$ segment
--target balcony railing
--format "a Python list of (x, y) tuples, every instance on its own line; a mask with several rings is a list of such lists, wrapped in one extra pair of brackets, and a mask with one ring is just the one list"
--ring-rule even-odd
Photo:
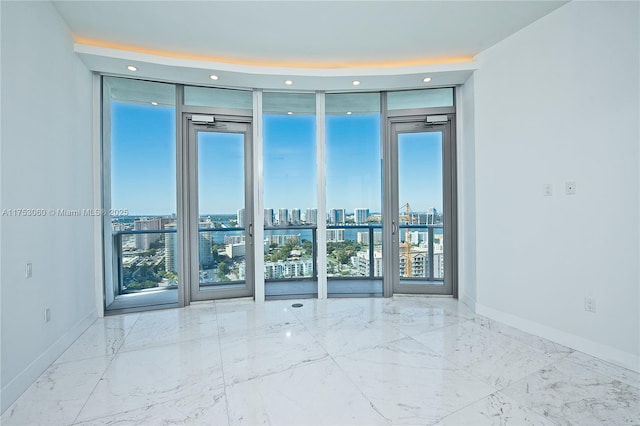
[[(177, 265), (177, 239), (176, 229), (158, 230), (132, 230), (112, 231), (114, 263), (118, 294), (138, 292), (156, 288), (176, 288), (178, 284)], [(380, 224), (327, 225), (327, 276), (329, 280), (370, 279), (381, 279), (383, 274), (382, 265), (382, 228)], [(289, 226), (264, 226), (265, 281), (317, 280), (317, 227), (313, 225), (293, 225)], [(231, 228), (199, 228), (200, 285), (220, 285), (244, 280), (244, 237), (245, 229), (237, 227)], [(401, 276), (404, 280), (413, 278), (432, 281), (442, 281), (442, 224), (428, 225), (400, 224), (400, 250)], [(402, 273), (403, 259), (405, 267), (407, 252), (411, 258), (412, 274)], [(220, 262), (226, 262), (225, 271), (219, 271)], [(419, 265), (415, 259), (424, 263)]]

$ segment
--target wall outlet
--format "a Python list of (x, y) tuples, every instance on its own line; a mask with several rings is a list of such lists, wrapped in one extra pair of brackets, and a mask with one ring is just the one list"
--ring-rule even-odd
[(47, 323), (51, 321), (51, 309), (49, 308), (45, 308), (44, 313), (44, 322)]
[(29, 278), (32, 277), (32, 264), (31, 262), (27, 262), (25, 266), (25, 278)]
[(589, 297), (585, 297), (584, 302), (584, 307), (585, 311), (589, 312), (596, 313), (596, 299), (594, 298)]
[(546, 196), (552, 196), (553, 191), (552, 186), (551, 184), (544, 184), (543, 187), (543, 195)]
[(566, 182), (565, 186), (566, 188), (566, 194), (569, 195), (575, 195), (576, 193), (577, 188), (576, 187), (576, 182)]

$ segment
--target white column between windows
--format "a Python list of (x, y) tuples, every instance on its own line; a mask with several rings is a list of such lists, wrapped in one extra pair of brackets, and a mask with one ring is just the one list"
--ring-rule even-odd
[(318, 298), (323, 299), (327, 298), (327, 269), (326, 265), (327, 261), (326, 240), (326, 154), (325, 127), (325, 92), (318, 92), (316, 95), (316, 113), (317, 117), (316, 122), (317, 170), (317, 209), (317, 270)]

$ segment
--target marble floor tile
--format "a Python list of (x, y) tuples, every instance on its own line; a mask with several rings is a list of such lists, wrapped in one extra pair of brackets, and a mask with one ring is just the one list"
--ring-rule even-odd
[(129, 425), (137, 425), (141, 426), (178, 424), (189, 425), (224, 425), (228, 424), (225, 393), (223, 388), (210, 392), (200, 393), (156, 404), (151, 404), (142, 408), (130, 410), (76, 424), (86, 426)]
[(475, 378), (441, 356), (411, 338), (406, 338), (335, 358), (336, 362), (379, 412), (393, 424), (402, 424), (425, 425), (432, 424), (444, 417), (494, 392), (494, 388)]
[[(0, 423), (10, 425), (140, 425), (191, 424), (215, 425), (238, 424), (319, 424), (352, 425), (358, 424), (475, 425), (640, 425), (640, 373), (631, 371), (473, 313), (455, 299), (417, 296), (395, 296), (391, 298), (361, 298), (282, 300), (259, 302), (243, 299), (196, 303), (186, 308), (100, 318), (12, 405), (1, 415)], [(292, 308), (293, 303), (303, 303), (301, 308)]]
[(142, 313), (121, 346), (120, 351), (129, 351), (194, 339), (214, 337), (218, 335), (217, 318), (216, 309), (214, 303), (207, 306), (198, 306), (186, 309), (172, 309)]
[(255, 302), (243, 300), (238, 302), (228, 301), (216, 302), (217, 316), (218, 325), (220, 336), (239, 334), (248, 330), (273, 326), (296, 324), (298, 321), (295, 315), (291, 311), (293, 302), (288, 300), (284, 301)]
[(64, 363), (55, 363), (46, 370), (35, 383), (28, 388), (23, 395), (2, 414), (0, 425), (36, 425), (43, 424), (60, 425), (71, 424), (77, 417), (85, 402), (96, 386), (109, 364), (109, 360), (104, 357), (100, 357)]
[(220, 346), (217, 338), (192, 340), (158, 346), (149, 347), (142, 350), (121, 352), (116, 355), (88, 400), (78, 418), (82, 422), (134, 409), (143, 408), (153, 404), (168, 401), (198, 393), (206, 393), (222, 388), (224, 384), (220, 354)]
[(378, 319), (383, 307), (388, 299), (378, 298), (339, 298), (335, 299), (307, 299), (296, 301), (303, 304), (303, 307), (293, 309), (292, 311), (300, 321), (305, 322), (313, 321), (319, 318), (334, 316), (364, 317), (371, 320)]
[(536, 349), (544, 353), (551, 354), (569, 354), (574, 351), (570, 348), (565, 346), (520, 330), (486, 317), (480, 316), (476, 316), (474, 321), (482, 326), (487, 328), (495, 332), (515, 339), (521, 343)]
[(528, 376), (501, 391), (528, 409), (539, 413), (559, 425), (640, 425), (640, 389), (611, 377), (603, 375), (591, 369), (574, 362), (567, 357)]
[(332, 317), (325, 322), (321, 320), (312, 324), (306, 324), (305, 326), (309, 332), (324, 349), (333, 357), (373, 347), (377, 345), (403, 338), (408, 336), (395, 327), (381, 320), (367, 320), (356, 321), (352, 319)]
[(630, 385), (636, 388), (640, 388), (640, 373), (615, 365), (578, 351), (575, 351), (564, 359), (567, 362), (559, 363), (559, 368), (563, 368), (572, 374), (579, 370), (580, 372), (589, 371), (595, 374), (600, 374)]
[(102, 318), (98, 318), (74, 343), (61, 357), (56, 360), (57, 363), (75, 361), (99, 356), (110, 357), (114, 356), (135, 324), (139, 317), (139, 314), (129, 314)]
[(554, 423), (540, 415), (521, 406), (520, 404), (498, 391), (440, 420), (435, 426), (483, 426), (487, 425), (506, 426), (514, 425), (521, 426), (554, 426)]
[(281, 324), (260, 328), (256, 328), (242, 332), (221, 336), (220, 343), (226, 384), (230, 384), (253, 379), (262, 376), (279, 372), (307, 363), (328, 357), (327, 353), (300, 324)]
[(374, 409), (371, 404), (336, 365), (330, 358), (320, 361), (298, 366), (283, 372), (257, 378), (227, 387), (229, 417), (231, 425), (260, 425), (264, 424), (281, 425), (386, 425), (390, 424)]
[(566, 355), (562, 353), (547, 354), (480, 325), (474, 321), (470, 320), (413, 337), (433, 350), (459, 365), (469, 373), (498, 389), (506, 386)]
[(462, 321), (466, 321), (467, 317), (462, 317), (442, 307), (432, 305), (426, 302), (413, 299), (409, 299), (402, 304), (389, 302), (383, 309), (380, 316), (380, 320), (386, 324), (392, 325), (407, 335), (414, 336), (433, 330), (458, 323)]
[(462, 318), (471, 319), (475, 318), (476, 314), (466, 305), (458, 300), (451, 297), (423, 297), (424, 302), (432, 306), (441, 308), (452, 314), (457, 315)]

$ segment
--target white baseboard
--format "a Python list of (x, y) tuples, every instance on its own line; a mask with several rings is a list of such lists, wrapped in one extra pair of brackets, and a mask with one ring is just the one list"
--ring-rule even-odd
[(476, 301), (465, 293), (460, 292), (458, 296), (458, 300), (464, 304), (470, 309), (474, 312), (476, 312)]
[(634, 371), (640, 372), (640, 356), (617, 349), (552, 327), (547, 326), (507, 313), (476, 303), (475, 302), (476, 313), (490, 318), (508, 325), (555, 342), (579, 351)]
[(73, 326), (14, 378), (0, 390), (0, 413), (2, 413), (26, 391), (51, 364), (71, 346), (75, 340), (97, 319), (97, 312), (95, 309)]

